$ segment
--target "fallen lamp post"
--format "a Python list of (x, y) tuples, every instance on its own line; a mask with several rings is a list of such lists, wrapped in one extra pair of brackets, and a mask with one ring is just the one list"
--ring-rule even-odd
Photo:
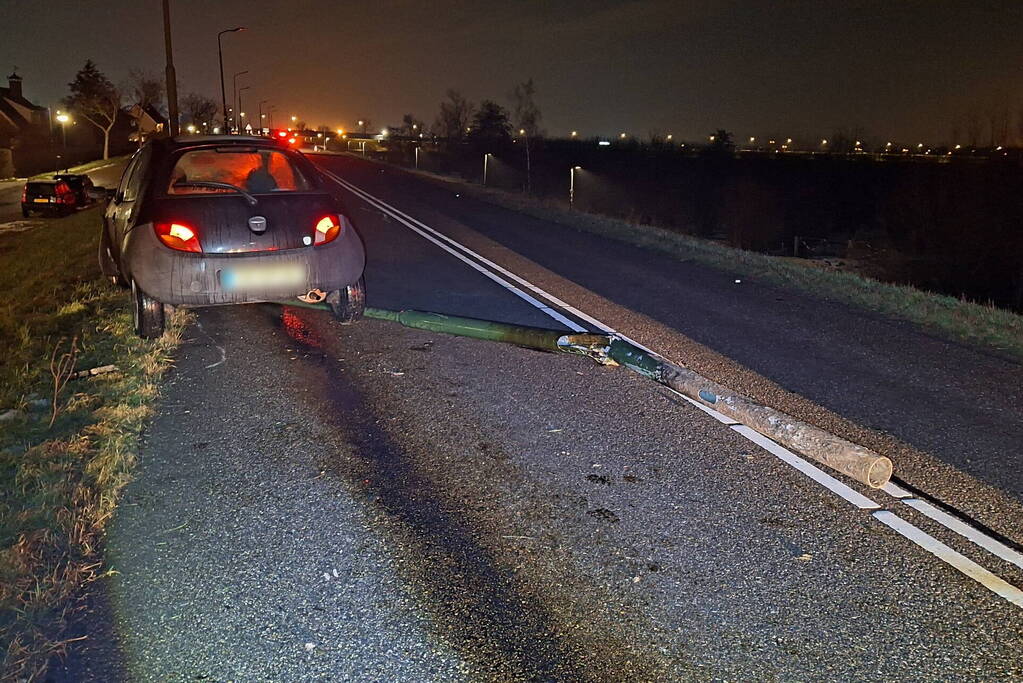
[[(395, 322), (410, 328), (516, 345), (521, 347), (586, 356), (604, 365), (624, 367), (661, 384), (748, 427), (780, 444), (817, 461), (872, 488), (879, 488), (888, 483), (894, 469), (889, 458), (775, 409), (755, 402), (680, 365), (675, 364), (637, 346), (615, 334), (574, 333), (412, 310), (395, 311), (366, 307), (364, 314), (367, 318)], [(327, 304), (288, 301), (280, 304), (329, 311)]]

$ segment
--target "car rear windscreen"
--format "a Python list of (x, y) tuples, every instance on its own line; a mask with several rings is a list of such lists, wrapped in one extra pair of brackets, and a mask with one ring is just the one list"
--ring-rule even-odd
[(285, 153), (269, 149), (230, 149), (219, 148), (187, 151), (178, 158), (170, 177), (167, 193), (171, 195), (188, 195), (214, 193), (231, 193), (228, 188), (197, 187), (189, 183), (215, 182), (233, 185), (253, 194), (283, 192), (308, 191), (312, 189), (311, 183)]
[(48, 183), (29, 183), (26, 189), (28, 194), (47, 197), (55, 195), (55, 185)]

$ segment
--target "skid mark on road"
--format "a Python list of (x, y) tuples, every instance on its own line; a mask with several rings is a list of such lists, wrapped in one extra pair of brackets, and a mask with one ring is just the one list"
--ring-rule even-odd
[[(745, 428), (717, 412), (683, 396), (688, 401), (743, 436), (771, 453), (795, 469), (859, 509), (873, 512), (873, 517), (894, 531), (1018, 607), (1023, 608), (1023, 592), (893, 513), (881, 510), (879, 504), (826, 473), (803, 458), (750, 429)], [(341, 186), (377, 210), (388, 214), (400, 223), (574, 331), (587, 331), (555, 309), (560, 309), (608, 334), (614, 334), (658, 357), (657, 353), (487, 258), (326, 169), (320, 166), (321, 170)], [(1013, 551), (984, 533), (967, 525), (951, 523), (948, 515), (933, 514), (931, 509), (926, 504), (910, 506), (949, 529), (964, 536), (1000, 559), (1017, 564)], [(894, 489), (886, 486), (886, 492), (891, 494)], [(969, 528), (968, 533), (959, 525)]]

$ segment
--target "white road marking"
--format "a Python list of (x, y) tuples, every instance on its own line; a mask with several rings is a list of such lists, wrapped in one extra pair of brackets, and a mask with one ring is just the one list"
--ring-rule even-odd
[(219, 352), (221, 359), (216, 362), (205, 366), (205, 369), (211, 369), (223, 364), (226, 360), (226, 352), (225, 348), (217, 344), (210, 334), (206, 332), (201, 323), (197, 318), (196, 320), (196, 324), (199, 329), (210, 341)]
[(880, 510), (872, 513), (873, 517), (925, 550), (981, 584), (999, 596), (1023, 609), (1023, 591), (1007, 582), (923, 531), (889, 511)]
[(917, 510), (926, 516), (988, 551), (1003, 560), (1023, 569), (1023, 555), (979, 530), (972, 527), (961, 520), (943, 511), (926, 501), (918, 498), (902, 499), (903, 503)]
[(872, 510), (880, 509), (880, 505), (797, 455), (747, 426), (739, 424), (733, 425), (731, 429), (769, 452), (853, 505), (861, 509)]
[[(891, 512), (880, 510), (880, 505), (799, 456), (755, 431), (679, 393), (674, 392), (713, 417), (858, 508), (876, 511), (871, 514), (886, 525), (1002, 597), (1023, 608), (1023, 592)], [(537, 295), (608, 334), (613, 334), (660, 358), (664, 357), (483, 256), (327, 170), (320, 169), (341, 186), (381, 211), (389, 214), (407, 227), (574, 331), (581, 332), (586, 330), (496, 274), (502, 274)], [(971, 533), (963, 535), (1001, 558), (1014, 563), (1018, 553), (990, 537), (950, 516), (945, 515)], [(880, 489), (898, 499), (912, 498), (912, 494), (890, 482)], [(940, 516), (945, 514), (928, 505)], [(482, 263), (497, 272), (490, 272)], [(946, 523), (951, 530), (962, 533)], [(944, 524), (942, 519), (931, 518)]]
[(1008, 546), (980, 530), (973, 527), (962, 520), (941, 510), (925, 500), (915, 497), (912, 493), (890, 481), (882, 490), (906, 505), (911, 507), (950, 530), (960, 535), (995, 555), (997, 557), (1018, 567), (1023, 568), (1023, 554)]

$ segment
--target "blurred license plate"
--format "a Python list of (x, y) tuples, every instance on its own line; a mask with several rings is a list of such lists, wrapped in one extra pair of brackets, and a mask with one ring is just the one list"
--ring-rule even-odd
[(286, 265), (268, 265), (225, 268), (221, 270), (221, 285), (226, 290), (275, 290), (302, 286), (306, 279), (305, 268), (297, 263)]
[(33, 201), (35, 203), (50, 203), (50, 200), (46, 198), (34, 198)]

